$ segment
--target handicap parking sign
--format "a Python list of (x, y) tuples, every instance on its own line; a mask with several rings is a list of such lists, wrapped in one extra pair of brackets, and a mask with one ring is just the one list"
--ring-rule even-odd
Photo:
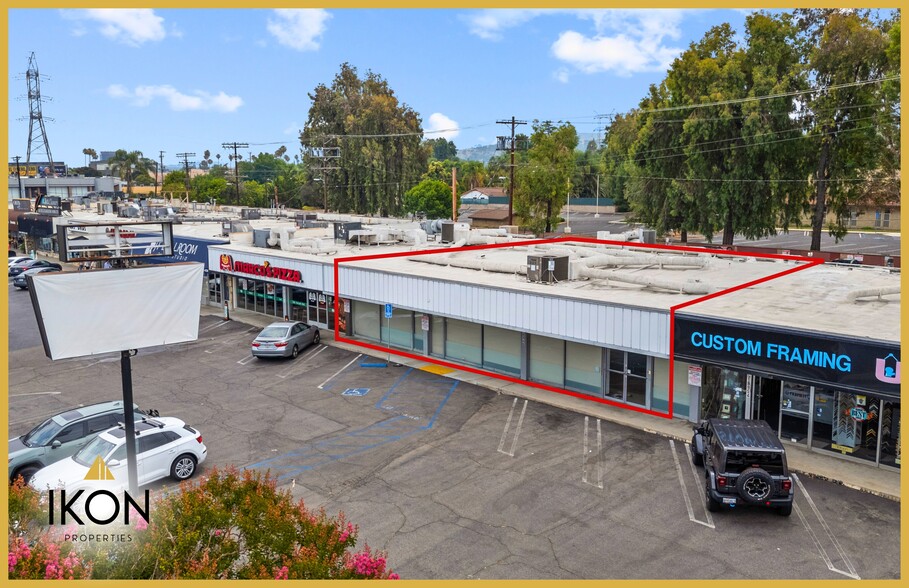
[(392, 306), (390, 303), (386, 303), (384, 307), (384, 314), (385, 318), (392, 318)]

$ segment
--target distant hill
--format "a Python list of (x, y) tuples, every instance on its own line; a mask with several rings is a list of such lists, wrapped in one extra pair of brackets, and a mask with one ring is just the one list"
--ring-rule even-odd
[(480, 145), (469, 148), (458, 148), (457, 155), (461, 160), (468, 160), (479, 161), (485, 164), (496, 154), (496, 146), (492, 144), (490, 145)]

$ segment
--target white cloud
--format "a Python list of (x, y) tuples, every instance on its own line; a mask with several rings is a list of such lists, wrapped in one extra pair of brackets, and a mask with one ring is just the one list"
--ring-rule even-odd
[[(468, 24), (470, 33), (487, 40), (501, 40), (506, 30), (519, 26), (537, 18), (552, 15), (570, 15), (593, 23), (593, 34), (585, 34), (572, 30), (562, 32), (551, 47), (555, 57), (585, 73), (613, 71), (623, 76), (642, 71), (656, 71), (668, 68), (672, 60), (683, 50), (668, 45), (666, 41), (681, 38), (680, 24), (684, 14), (682, 10), (656, 9), (596, 9), (502, 10), (488, 9), (471, 13), (463, 18)], [(552, 75), (563, 83), (567, 78), (567, 71), (558, 70)]]
[(506, 29), (518, 26), (539, 16), (559, 12), (555, 10), (533, 9), (487, 9), (472, 13), (462, 18), (467, 22), (471, 33), (487, 40), (502, 40), (502, 32)]
[(320, 38), (326, 29), (326, 22), (333, 15), (322, 9), (278, 9), (274, 11), (274, 18), (268, 18), (267, 29), (277, 40), (281, 44), (299, 51), (312, 51), (320, 48)]
[(121, 85), (115, 84), (108, 87), (107, 94), (113, 98), (120, 99), (130, 99), (135, 106), (147, 107), (155, 98), (160, 98), (167, 102), (171, 110), (178, 111), (202, 111), (233, 112), (243, 105), (242, 97), (228, 95), (223, 92), (213, 95), (207, 92), (197, 90), (190, 94), (183, 93), (169, 85), (148, 85), (138, 86), (132, 91)]
[(561, 83), (566, 84), (569, 82), (569, 72), (567, 68), (561, 67), (552, 73), (553, 78)]
[(433, 134), (433, 138), (441, 137), (447, 140), (451, 140), (458, 136), (460, 132), (458, 128), (458, 123), (441, 113), (434, 113), (429, 116), (427, 127), (424, 130), (424, 135)]
[[(152, 9), (87, 9), (75, 11), (61, 11), (64, 17), (72, 20), (92, 22), (99, 26), (98, 31), (104, 36), (114, 41), (136, 47), (151, 41), (162, 41), (167, 35), (164, 25), (164, 18), (156, 15)], [(78, 36), (84, 35), (84, 28), (77, 24), (74, 33)]]
[(662, 71), (669, 67), (673, 59), (681, 53), (682, 49), (666, 45), (668, 40), (681, 38), (680, 25), (683, 12), (675, 10), (589, 10), (579, 12), (579, 17), (593, 21), (597, 32), (592, 37), (571, 30), (562, 32), (551, 48), (555, 57), (586, 73), (613, 71), (619, 75), (625, 76), (644, 71)]

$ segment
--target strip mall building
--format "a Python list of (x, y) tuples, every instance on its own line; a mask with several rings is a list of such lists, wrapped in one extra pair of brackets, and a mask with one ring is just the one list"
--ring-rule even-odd
[[(569, 242), (529, 244), (497, 230), (469, 231), (456, 226), (443, 244), (413, 225), (308, 229), (274, 225), (267, 239), (208, 246), (208, 303), (305, 321), (329, 330), (338, 325), (345, 337), (547, 388), (660, 416), (696, 421), (705, 417), (766, 419), (785, 442), (886, 468), (900, 468), (900, 276), (893, 269), (815, 265), (794, 259), (771, 259), (694, 249), (682, 251), (636, 244)], [(335, 260), (339, 315), (335, 316)]]

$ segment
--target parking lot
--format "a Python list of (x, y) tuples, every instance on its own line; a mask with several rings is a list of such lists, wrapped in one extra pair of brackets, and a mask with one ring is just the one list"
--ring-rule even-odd
[[(546, 405), (502, 395), (428, 371), (403, 366), (369, 367), (377, 360), (324, 344), (311, 347), (294, 360), (260, 360), (250, 357), (249, 344), (259, 328), (210, 316), (202, 318), (198, 341), (142, 351), (132, 359), (134, 396), (139, 407), (159, 409), (161, 416), (175, 416), (200, 429), (210, 453), (199, 474), (223, 465), (272, 470), (281, 484), (312, 507), (344, 512), (360, 529), (360, 540), (388, 552), (389, 565), (404, 578), (456, 579), (751, 578), (871, 579), (900, 577), (900, 504), (823, 481), (798, 477), (794, 514), (787, 518), (768, 511), (743, 509), (708, 514), (703, 500), (703, 470), (692, 465), (686, 444)], [(9, 367), (9, 434), (19, 436), (45, 417), (71, 407), (121, 397), (119, 354), (51, 362), (27, 330), (35, 325), (27, 294), (11, 290)], [(156, 491), (173, 485), (169, 482), (155, 484)]]

